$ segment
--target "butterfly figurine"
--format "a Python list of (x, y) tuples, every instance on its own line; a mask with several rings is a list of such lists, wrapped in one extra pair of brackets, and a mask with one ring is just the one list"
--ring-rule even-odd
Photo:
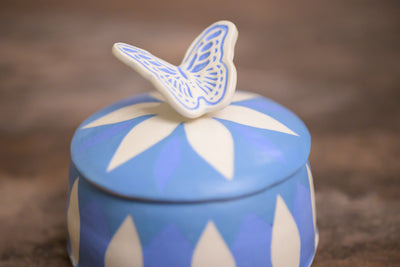
[(115, 43), (113, 47), (113, 54), (124, 63), (131, 67), (144, 77), (153, 83), (156, 88), (173, 108), (184, 117), (193, 118), (199, 117), (205, 113), (214, 112), (223, 108), (231, 102), (236, 86), (237, 75), (235, 67), (233, 63), (234, 49), (238, 34), (238, 32), (234, 24), (228, 21), (218, 21), (207, 28), (193, 41), (186, 53), (181, 65), (177, 66), (171, 64), (157, 57), (142, 49), (123, 43)]

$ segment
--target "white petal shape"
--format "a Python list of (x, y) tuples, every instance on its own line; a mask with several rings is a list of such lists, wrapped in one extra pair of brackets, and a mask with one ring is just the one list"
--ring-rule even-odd
[(148, 115), (156, 114), (157, 110), (156, 108), (161, 104), (157, 102), (144, 102), (146, 103), (133, 104), (113, 111), (106, 115), (82, 127), (82, 129), (90, 128), (98, 126), (106, 125), (120, 122), (125, 121), (139, 117), (143, 116)]
[(107, 171), (111, 171), (149, 148), (157, 143), (169, 135), (177, 126), (179, 122), (158, 116), (154, 116), (146, 120), (133, 128), (124, 138), (120, 144), (109, 164)]
[(281, 123), (275, 119), (267, 115), (252, 109), (246, 107), (235, 105), (231, 105), (216, 113), (212, 115), (213, 117), (231, 121), (241, 124), (258, 128), (270, 130), (298, 136), (297, 134)]
[(184, 126), (188, 140), (193, 149), (206, 161), (225, 177), (226, 179), (231, 180), (234, 174), (234, 147), (232, 135), (228, 129), (218, 121), (207, 117), (203, 117), (195, 120), (188, 121)]
[(191, 267), (205, 267), (203, 266), (212, 267), (232, 267), (236, 266), (234, 259), (228, 247), (219, 233), (218, 230), (212, 221), (209, 221), (198, 242), (195, 249), (192, 260)]
[(165, 102), (165, 98), (157, 91), (152, 91), (154, 92), (149, 93), (150, 96), (160, 101)]
[(74, 183), (72, 187), (69, 202), (67, 213), (67, 225), (69, 236), (70, 247), (71, 253), (71, 259), (74, 266), (79, 262), (79, 256), (80, 234), (80, 218), (79, 207), (78, 192), (78, 188), (79, 178), (77, 178)]
[(271, 255), (272, 265), (275, 267), (298, 267), (300, 262), (300, 248), (301, 246), (299, 232), (295, 222), (291, 214), (284, 201), (280, 195), (278, 195), (277, 198), (274, 219), (272, 232), (271, 251)]
[(233, 97), (231, 102), (237, 102), (246, 100), (258, 97), (260, 97), (260, 95), (251, 92), (241, 91), (236, 91)]
[(317, 230), (316, 219), (316, 214), (315, 197), (315, 193), (314, 189), (313, 178), (310, 168), (308, 164), (306, 164), (306, 166), (308, 177), (308, 182), (309, 180), (311, 198), (312, 210), (313, 222), (315, 234), (315, 249), (317, 248), (319, 237)]
[(139, 267), (143, 266), (143, 261), (142, 248), (138, 234), (133, 220), (131, 216), (127, 216), (123, 223), (121, 225), (118, 230), (114, 235), (107, 249), (105, 256), (105, 267)]

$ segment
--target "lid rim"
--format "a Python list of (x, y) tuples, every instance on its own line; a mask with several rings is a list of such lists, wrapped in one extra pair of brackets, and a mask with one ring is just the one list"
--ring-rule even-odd
[(302, 165), (289, 175), (280, 179), (277, 179), (277, 181), (268, 185), (257, 190), (249, 191), (242, 194), (237, 195), (233, 196), (227, 196), (219, 198), (212, 198), (186, 199), (164, 199), (150, 198), (134, 196), (125, 195), (111, 190), (104, 187), (86, 178), (72, 161), (72, 164), (76, 170), (79, 174), (79, 178), (81, 178), (101, 192), (111, 195), (115, 197), (120, 198), (131, 201), (147, 203), (168, 204), (198, 204), (231, 201), (246, 198), (255, 195), (260, 194), (287, 181), (304, 168), (308, 162), (308, 158)]

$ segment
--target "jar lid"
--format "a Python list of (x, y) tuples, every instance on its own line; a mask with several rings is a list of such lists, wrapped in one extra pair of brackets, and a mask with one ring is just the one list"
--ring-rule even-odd
[(231, 104), (223, 109), (195, 119), (186, 118), (180, 115), (166, 103), (161, 95), (157, 93), (143, 94), (117, 103), (98, 112), (83, 122), (74, 135), (71, 146), (72, 161), (82, 176), (93, 184), (109, 192), (120, 196), (148, 201), (173, 202), (194, 202), (235, 198), (264, 190), (288, 178), (306, 163), (309, 155), (311, 142), (309, 132), (301, 120), (289, 110), (273, 101), (259, 95), (238, 90), (234, 95)]

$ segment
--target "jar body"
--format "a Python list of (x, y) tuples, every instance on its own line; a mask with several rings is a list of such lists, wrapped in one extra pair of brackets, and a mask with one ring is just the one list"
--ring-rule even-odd
[(69, 184), (69, 196), (67, 205), (68, 249), (73, 265), (82, 267), (91, 266), (175, 266), (310, 266), (319, 240), (315, 219), (314, 193), (311, 172), (307, 163), (298, 171), (280, 183), (256, 193), (233, 199), (187, 203), (161, 202), (124, 198), (105, 191), (90, 183), (71, 165)]

